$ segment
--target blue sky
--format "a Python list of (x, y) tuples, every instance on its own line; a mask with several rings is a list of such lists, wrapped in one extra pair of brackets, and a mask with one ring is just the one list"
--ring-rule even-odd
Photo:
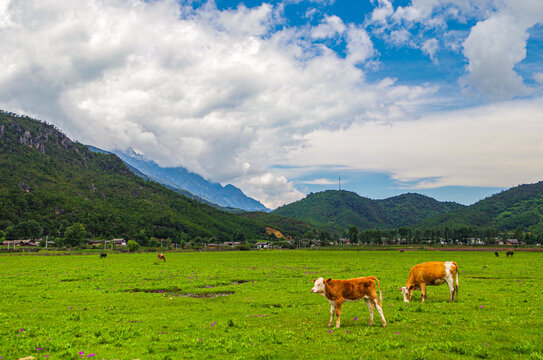
[(543, 180), (543, 147), (539, 136), (543, 131), (543, 3), (539, 0), (356, 0), (195, 1), (155, 0), (26, 1), (0, 0), (0, 39), (5, 53), (0, 59), (0, 109), (24, 113), (54, 124), (76, 140), (110, 150), (132, 149), (163, 166), (183, 166), (209, 180), (230, 183), (272, 208), (300, 199), (308, 192), (337, 188), (340, 176), (343, 188), (371, 198), (382, 198), (415, 191), (442, 200), (469, 204), (507, 188)]

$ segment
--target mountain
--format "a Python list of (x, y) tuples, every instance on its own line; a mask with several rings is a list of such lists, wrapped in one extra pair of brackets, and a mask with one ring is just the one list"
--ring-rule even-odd
[(249, 219), (220, 211), (210, 206), (188, 198), (153, 181), (148, 181), (136, 175), (116, 155), (90, 151), (87, 146), (74, 142), (53, 126), (30, 118), (0, 111), (0, 231), (21, 227), (25, 223), (37, 221), (45, 234), (60, 236), (66, 227), (76, 222), (82, 222), (89, 237), (122, 237), (147, 239), (151, 236), (181, 240), (191, 240), (198, 237), (228, 240), (241, 233), (248, 238), (266, 236), (265, 229), (261, 224)]
[(449, 202), (441, 202), (423, 195), (410, 193), (382, 200), (374, 200), (360, 196), (354, 192), (330, 190), (311, 194), (305, 198), (294, 203), (283, 206), (275, 210), (273, 214), (299, 219), (321, 229), (325, 229), (335, 232), (343, 232), (353, 225), (362, 230), (395, 228), (413, 226), (433, 216), (462, 208), (460, 204)]
[(424, 228), (437, 227), (473, 226), (476, 227), (490, 227), (500, 230), (513, 230), (520, 229), (540, 234), (543, 234), (543, 181), (533, 184), (526, 184), (511, 188), (482, 200), (468, 207), (462, 208), (452, 212), (444, 214), (428, 219), (419, 225)]
[(258, 201), (247, 196), (238, 188), (230, 184), (223, 186), (218, 183), (211, 183), (198, 174), (189, 171), (183, 167), (162, 167), (153, 161), (146, 159), (133, 151), (127, 152), (116, 151), (115, 154), (126, 163), (158, 182), (176, 189), (184, 190), (198, 197), (223, 207), (240, 209), (248, 211), (269, 211), (266, 207)]
[[(221, 210), (234, 213), (240, 213), (244, 211), (236, 208), (227, 207), (223, 207), (219, 205), (206, 200), (191, 193), (187, 191), (165, 183), (160, 183), (164, 186), (170, 189), (187, 197), (209, 205)], [(125, 165), (136, 175), (146, 180), (158, 182), (151, 177), (145, 174), (136, 168), (129, 164), (125, 162)], [(114, 153), (101, 149), (91, 145), (86, 145), (91, 151), (104, 154), (110, 154), (115, 155)]]

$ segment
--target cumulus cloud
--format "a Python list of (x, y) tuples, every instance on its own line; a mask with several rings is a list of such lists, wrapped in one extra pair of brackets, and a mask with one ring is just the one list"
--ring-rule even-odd
[(463, 44), (464, 54), (469, 61), (467, 68), (469, 73), (465, 80), (467, 84), (471, 85), (487, 96), (493, 99), (507, 99), (517, 96), (529, 95), (533, 90), (525, 85), (523, 79), (514, 69), (515, 65), (526, 57), (526, 45), (529, 35), (527, 30), (537, 24), (543, 22), (543, 2), (536, 0), (508, 0), (503, 8), (487, 19), (476, 24), (471, 30), (470, 34)]
[(393, 123), (382, 121), (354, 124), (349, 128), (338, 130), (317, 130), (305, 136), (310, 146), (291, 154), (291, 165), (302, 164), (316, 166), (340, 160), (342, 164), (353, 169), (363, 169), (390, 174), (399, 181), (421, 188), (430, 188), (453, 185), (496, 187), (505, 187), (540, 181), (543, 156), (540, 135), (543, 131), (543, 97), (530, 100), (496, 103), (465, 110), (460, 110), (424, 116), (420, 119)]
[(311, 29), (311, 36), (315, 39), (323, 39), (335, 37), (336, 35), (341, 34), (345, 31), (346, 27), (342, 20), (336, 16), (327, 16), (319, 25)]
[(436, 89), (428, 85), (410, 87), (397, 85), (389, 79), (376, 83), (368, 83), (359, 65), (373, 56), (374, 50), (365, 29), (343, 24), (332, 16), (325, 21), (332, 31), (343, 32), (348, 45), (348, 57), (343, 58), (320, 44), (308, 42), (308, 29), (276, 26), (283, 21), (278, 9), (266, 4), (251, 9), (241, 6), (235, 9), (219, 11), (212, 1), (196, 10), (173, 0), (147, 2), (142, 0), (92, 0), (83, 2), (33, 1), (5, 1), (1, 3), (0, 41), (3, 50), (0, 60), (0, 106), (8, 110), (24, 112), (55, 124), (75, 139), (107, 149), (137, 148), (140, 152), (164, 166), (183, 166), (211, 180), (240, 186), (245, 192), (272, 207), (277, 203), (285, 203), (302, 195), (277, 171), (269, 172), (270, 165), (284, 162), (292, 149), (305, 146), (305, 135), (316, 128), (337, 129), (354, 123), (386, 118), (394, 120), (416, 112), (426, 102), (431, 102)]

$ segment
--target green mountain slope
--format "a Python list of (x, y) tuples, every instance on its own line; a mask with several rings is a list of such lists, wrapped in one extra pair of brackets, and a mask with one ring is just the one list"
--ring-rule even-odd
[(428, 228), (431, 227), (445, 227), (462, 226), (491, 227), (501, 230), (512, 230), (521, 229), (525, 231), (531, 231), (539, 234), (543, 233), (543, 181), (533, 184), (521, 185), (491, 196), (463, 209), (434, 217), (423, 222), (420, 226)]
[(326, 229), (335, 232), (344, 232), (351, 226), (356, 226), (362, 230), (395, 228), (415, 225), (426, 219), (436, 215), (461, 208), (460, 204), (447, 202), (443, 203), (429, 197), (417, 194), (405, 194), (383, 200), (374, 200), (362, 197), (353, 192), (328, 190), (323, 192), (313, 193), (299, 201), (279, 208), (272, 213), (283, 216), (295, 218), (306, 222), (318, 228)]
[(115, 155), (92, 152), (84, 145), (73, 142), (53, 126), (26, 117), (0, 112), (0, 230), (31, 220), (37, 220), (44, 229), (44, 234), (61, 235), (65, 228), (75, 222), (81, 222), (92, 237), (103, 237), (116, 236), (133, 237), (137, 235), (142, 238), (152, 236), (182, 240), (189, 240), (195, 237), (214, 237), (227, 240), (232, 238), (233, 234), (242, 232), (248, 237), (260, 236), (266, 233), (261, 224), (246, 218), (224, 212), (181, 195), (158, 184), (138, 177)]

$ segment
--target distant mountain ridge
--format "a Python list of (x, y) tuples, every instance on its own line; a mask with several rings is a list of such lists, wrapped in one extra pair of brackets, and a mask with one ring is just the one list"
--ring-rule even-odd
[(223, 186), (218, 183), (213, 183), (208, 181), (201, 176), (188, 170), (183, 167), (161, 167), (156, 162), (147, 159), (133, 151), (129, 152), (115, 151), (113, 152), (126, 163), (152, 179), (160, 183), (175, 189), (181, 189), (210, 202), (225, 207), (241, 209), (247, 211), (270, 211), (265, 206), (258, 201), (245, 195), (240, 189), (230, 184)]
[(489, 227), (501, 230), (513, 230), (520, 229), (540, 234), (543, 234), (543, 181), (532, 184), (525, 184), (514, 187), (479, 201), (473, 205), (431, 218), (424, 221), (420, 224), (420, 227), (443, 227), (464, 226)]
[(332, 190), (312, 193), (303, 199), (288, 205), (283, 206), (275, 210), (273, 214), (290, 217), (304, 221), (315, 227), (335, 232), (343, 232), (352, 226), (356, 226), (361, 230), (394, 228), (416, 226), (424, 220), (443, 213), (461, 209), (463, 205), (452, 202), (440, 202), (432, 198), (419, 194), (409, 193), (381, 200), (375, 200), (363, 197), (353, 192)]

